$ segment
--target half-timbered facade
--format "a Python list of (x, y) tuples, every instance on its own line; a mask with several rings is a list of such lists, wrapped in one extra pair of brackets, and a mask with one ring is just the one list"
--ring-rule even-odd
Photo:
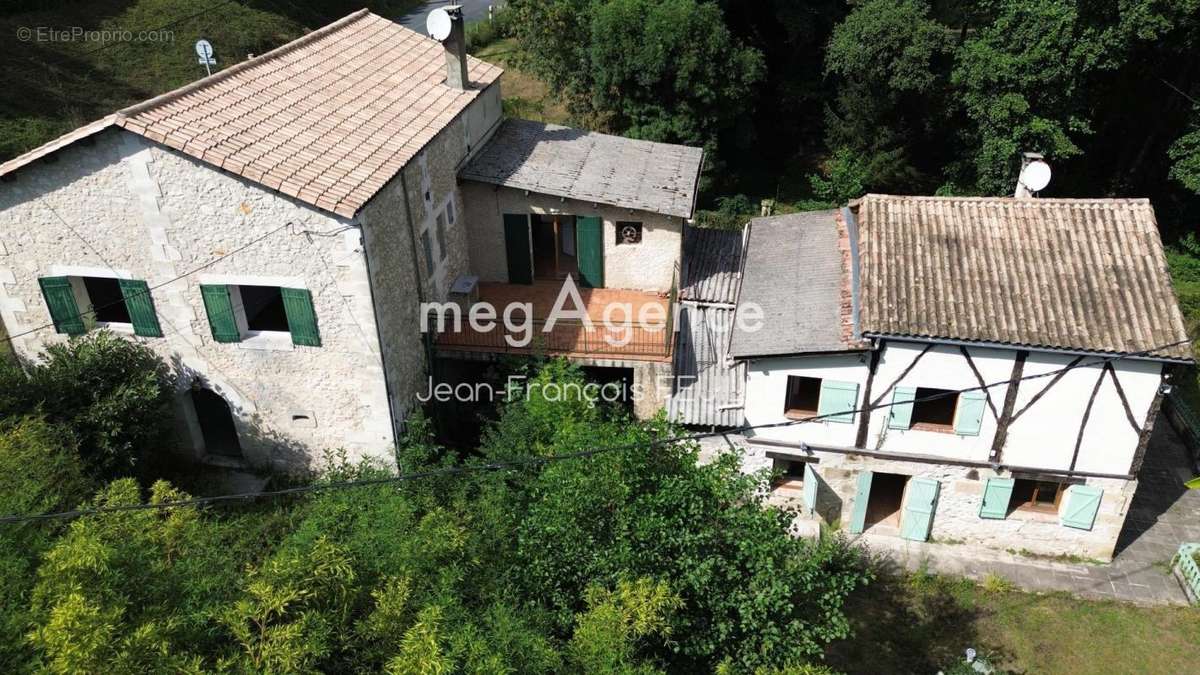
[[(747, 364), (745, 420), (748, 425), (774, 425), (750, 436), (751, 466), (773, 465), (783, 473), (777, 495), (800, 500), (813, 517), (868, 535), (954, 542), (1049, 555), (1070, 554), (1108, 560), (1121, 529), (1172, 364), (1190, 362), (1190, 347), (1169, 281), (1151, 206), (1144, 200), (959, 199), (869, 195), (846, 209), (781, 219), (759, 219), (751, 224), (739, 312), (755, 302), (784, 327), (793, 319), (800, 328), (733, 332), (731, 354)], [(789, 272), (771, 261), (805, 242), (796, 270)]]

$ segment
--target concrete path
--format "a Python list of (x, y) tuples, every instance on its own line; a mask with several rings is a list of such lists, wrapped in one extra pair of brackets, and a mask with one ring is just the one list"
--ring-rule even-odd
[(500, 6), (500, 0), (459, 0), (455, 2), (442, 1), (423, 3), (394, 21), (406, 27), (426, 35), (426, 17), (433, 8), (454, 4), (462, 6), (465, 23), (488, 19), (488, 5)]
[(1165, 420), (1159, 420), (1140, 475), (1140, 484), (1130, 508), (1114, 561), (1109, 564), (1081, 564), (1038, 559), (998, 552), (965, 551), (961, 546), (910, 542), (894, 537), (863, 535), (858, 540), (873, 550), (886, 555), (912, 571), (924, 566), (931, 572), (958, 575), (981, 581), (990, 574), (1004, 577), (1019, 588), (1035, 592), (1064, 591), (1085, 598), (1118, 600), (1143, 604), (1188, 604), (1181, 586), (1170, 572), (1169, 563), (1181, 542), (1200, 542), (1200, 490), (1187, 490), (1181, 483), (1193, 475), (1184, 446)]

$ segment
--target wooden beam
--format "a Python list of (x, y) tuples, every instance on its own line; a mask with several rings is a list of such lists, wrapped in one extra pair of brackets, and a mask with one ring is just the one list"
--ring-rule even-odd
[(1082, 419), (1081, 420), (1072, 458), (1069, 469), (1074, 472), (1081, 447), (1083, 437), (1097, 394), (1106, 374), (1104, 369), (1102, 368), (1087, 402)]
[[(870, 400), (874, 378), (882, 349), (877, 348), (870, 351), (868, 377), (865, 383), (863, 399), (864, 403)], [(869, 428), (871, 410), (871, 406), (866, 405), (860, 415), (859, 424), (857, 431), (855, 445), (859, 447), (865, 447)]]
[(1013, 411), (1018, 394), (1025, 362), (1030, 352), (1022, 350), (1017, 352), (1002, 408), (1001, 414), (997, 422), (997, 429), (990, 452), (991, 461), (999, 462), (1007, 439), (1007, 433), (1013, 419)]
[(1165, 367), (1160, 377), (1160, 384), (1150, 405), (1144, 424), (1139, 433), (1138, 443), (1131, 463), (1130, 474), (1135, 476), (1140, 472), (1157, 417), (1160, 413), (1164, 395), (1164, 386), (1167, 376)]

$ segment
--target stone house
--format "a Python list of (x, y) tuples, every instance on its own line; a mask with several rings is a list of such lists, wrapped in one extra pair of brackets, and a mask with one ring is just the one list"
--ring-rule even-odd
[[(539, 214), (556, 212), (567, 203), (554, 189), (497, 188), (461, 174), (474, 158), (520, 166), (487, 144), (502, 126), (498, 67), (465, 55), (461, 17), (441, 43), (363, 10), (260, 56), (116, 113), (0, 165), (0, 316), (18, 357), (35, 360), (46, 345), (101, 326), (127, 335), (160, 353), (179, 372), (179, 444), (201, 461), (291, 468), (308, 464), (323, 450), (344, 447), (352, 457), (392, 458), (398, 432), (427, 385), (437, 339), (421, 332), (423, 304), (455, 298), (455, 287), (476, 287), (475, 278), (506, 281), (505, 249), (491, 243), (501, 196), (505, 213), (526, 213), (535, 255)], [(666, 303), (671, 265), (678, 263), (680, 221), (690, 216), (700, 152), (688, 149), (683, 186), (644, 187), (643, 193), (670, 192), (680, 200), (662, 213), (657, 201), (630, 205), (617, 198), (631, 191), (606, 185), (570, 204), (585, 231), (598, 215), (604, 238), (602, 279), (590, 293), (628, 285), (648, 301)], [(642, 256), (612, 251), (619, 221), (646, 237)], [(625, 161), (657, 177), (654, 157), (638, 156)], [(585, 135), (556, 128), (544, 142), (552, 155), (558, 134)]]
[(750, 468), (772, 466), (783, 472), (774, 498), (796, 501), (810, 517), (867, 536), (942, 541), (1050, 555), (1068, 554), (1110, 560), (1138, 481), (1137, 475), (1172, 367), (1193, 362), (1188, 339), (1171, 285), (1153, 212), (1148, 200), (952, 198), (869, 195), (841, 210), (756, 219), (750, 223), (737, 315), (756, 304), (768, 319), (760, 331), (734, 326), (728, 350), (746, 369), (745, 424), (777, 426), (755, 430), (747, 439)]

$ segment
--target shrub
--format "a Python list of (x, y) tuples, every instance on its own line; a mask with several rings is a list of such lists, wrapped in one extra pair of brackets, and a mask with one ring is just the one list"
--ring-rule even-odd
[(0, 382), (20, 392), (19, 397), (0, 395), (0, 414), (7, 415), (41, 412), (50, 422), (64, 426), (74, 434), (86, 471), (95, 477), (111, 478), (130, 474), (142, 455), (159, 448), (170, 428), (172, 393), (175, 380), (166, 364), (149, 348), (102, 330), (46, 348), (41, 363), (32, 366), (24, 377), (10, 370), (0, 372)]

